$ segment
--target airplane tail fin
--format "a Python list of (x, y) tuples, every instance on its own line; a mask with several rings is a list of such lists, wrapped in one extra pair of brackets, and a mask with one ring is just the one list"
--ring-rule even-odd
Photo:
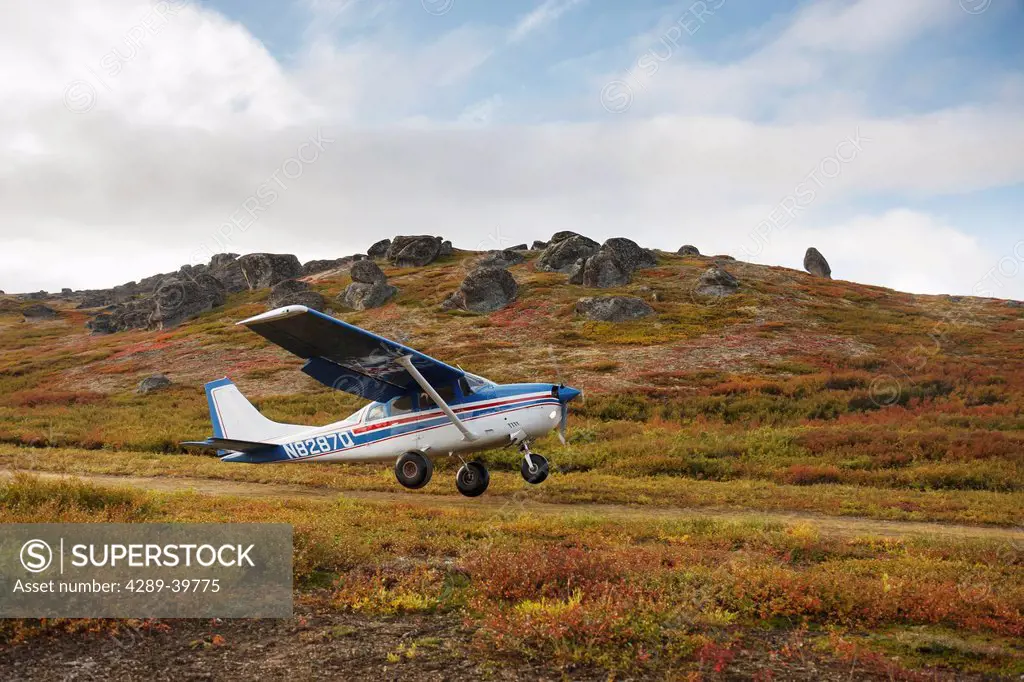
[(263, 416), (241, 393), (229, 379), (225, 378), (214, 382), (206, 383), (205, 387), (213, 429), (214, 439), (244, 441), (255, 443), (272, 442), (277, 439), (297, 434), (309, 430), (310, 426), (278, 423)]

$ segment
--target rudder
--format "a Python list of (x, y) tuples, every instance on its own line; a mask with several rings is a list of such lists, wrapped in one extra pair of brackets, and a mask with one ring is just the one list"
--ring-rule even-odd
[(244, 397), (230, 379), (225, 378), (205, 384), (214, 438), (235, 439), (257, 442), (267, 442), (293, 435), (309, 430), (309, 426), (278, 423), (266, 418)]

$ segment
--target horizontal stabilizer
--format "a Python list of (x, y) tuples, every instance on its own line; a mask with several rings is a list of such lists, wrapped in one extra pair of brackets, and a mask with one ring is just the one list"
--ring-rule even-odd
[(241, 440), (212, 437), (205, 441), (187, 442), (180, 443), (181, 445), (219, 451), (243, 452), (248, 453), (268, 448), (276, 447), (271, 443), (267, 443)]

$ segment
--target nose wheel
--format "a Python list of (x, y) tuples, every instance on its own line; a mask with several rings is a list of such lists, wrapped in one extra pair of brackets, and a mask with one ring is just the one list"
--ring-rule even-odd
[(521, 466), (521, 474), (525, 481), (534, 485), (539, 484), (545, 480), (548, 476), (549, 470), (549, 465), (547, 459), (540, 454), (527, 452), (523, 459)]
[(485, 466), (480, 462), (476, 461), (471, 461), (463, 465), (458, 471), (456, 477), (456, 486), (460, 493), (468, 497), (477, 497), (485, 492), (489, 484), (489, 473)]

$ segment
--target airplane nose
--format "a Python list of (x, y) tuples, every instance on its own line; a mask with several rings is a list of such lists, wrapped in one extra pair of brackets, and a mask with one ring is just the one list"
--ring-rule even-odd
[(558, 389), (558, 399), (561, 403), (566, 404), (581, 395), (581, 391), (567, 386), (560, 386)]

